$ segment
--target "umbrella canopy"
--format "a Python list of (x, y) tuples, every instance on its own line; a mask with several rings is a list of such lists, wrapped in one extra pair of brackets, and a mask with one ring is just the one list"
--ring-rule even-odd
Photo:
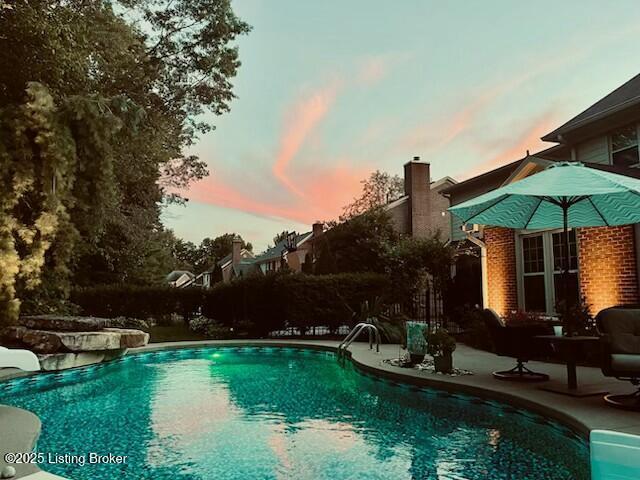
[[(561, 162), (552, 165), (545, 170), (522, 180), (497, 189), (450, 208), (451, 213), (459, 217), (465, 223), (499, 226), (517, 229), (543, 229), (570, 227), (610, 226), (640, 223), (640, 180), (588, 167), (576, 162)], [(565, 211), (567, 215), (565, 224)]]

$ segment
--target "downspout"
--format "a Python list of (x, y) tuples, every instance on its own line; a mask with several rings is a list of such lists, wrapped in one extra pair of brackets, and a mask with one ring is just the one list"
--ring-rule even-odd
[[(636, 267), (636, 271), (638, 286), (640, 290), (640, 224), (636, 223), (634, 226), (635, 253)], [(640, 291), (638, 294), (637, 303), (640, 303)]]
[(489, 304), (488, 299), (488, 284), (487, 263), (486, 244), (481, 240), (473, 236), (472, 232), (464, 231), (466, 236), (469, 241), (476, 245), (480, 248), (481, 276), (482, 302), (482, 308), (488, 308)]

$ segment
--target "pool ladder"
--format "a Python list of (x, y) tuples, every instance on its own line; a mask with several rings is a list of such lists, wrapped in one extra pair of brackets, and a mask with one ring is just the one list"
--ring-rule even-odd
[(377, 327), (372, 324), (362, 322), (364, 323), (358, 323), (344, 339), (339, 345), (337, 349), (338, 357), (339, 358), (344, 355), (347, 349), (364, 330), (368, 330), (369, 338), (369, 349), (373, 349), (373, 341), (375, 335), (376, 349), (376, 353), (379, 353), (380, 337)]

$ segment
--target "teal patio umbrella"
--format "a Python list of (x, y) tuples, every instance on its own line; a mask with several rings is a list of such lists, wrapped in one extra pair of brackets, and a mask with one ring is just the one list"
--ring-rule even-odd
[(568, 228), (622, 225), (640, 223), (640, 180), (598, 169), (587, 167), (577, 162), (559, 162), (538, 173), (517, 182), (510, 184), (449, 208), (450, 211), (465, 223), (499, 226), (515, 229), (541, 229), (564, 228), (564, 284), (565, 308), (568, 308), (569, 243)]

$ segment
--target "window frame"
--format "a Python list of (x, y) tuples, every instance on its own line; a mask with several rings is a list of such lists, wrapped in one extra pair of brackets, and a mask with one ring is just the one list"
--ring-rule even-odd
[[(615, 130), (609, 132), (607, 136), (608, 145), (609, 161), (609, 165), (614, 165), (613, 156), (617, 153), (629, 149), (634, 147), (630, 146), (615, 150), (613, 148), (613, 135), (617, 132), (626, 127), (633, 126), (633, 124), (627, 124)], [(636, 163), (629, 166), (635, 168), (640, 167), (640, 123), (635, 124), (636, 136), (636, 142), (635, 147), (638, 151), (639, 161)]]
[[(553, 246), (553, 234), (558, 233), (563, 233), (563, 229), (553, 229), (549, 230), (516, 230), (516, 275), (517, 297), (518, 308), (525, 311), (525, 301), (524, 280), (525, 276), (538, 275), (544, 275), (545, 297), (545, 312), (540, 312), (549, 315), (556, 315), (555, 307), (556, 303), (556, 298), (554, 284), (554, 275), (558, 273), (555, 269)], [(529, 273), (525, 273), (524, 265), (523, 238), (532, 237), (534, 236), (542, 236), (543, 244), (544, 268), (544, 272)], [(580, 260), (579, 253), (580, 249), (579, 238), (576, 231), (576, 245), (577, 269), (570, 269), (569, 272), (577, 274), (578, 284), (578, 290), (580, 287)], [(576, 230), (570, 228), (569, 231)]]

